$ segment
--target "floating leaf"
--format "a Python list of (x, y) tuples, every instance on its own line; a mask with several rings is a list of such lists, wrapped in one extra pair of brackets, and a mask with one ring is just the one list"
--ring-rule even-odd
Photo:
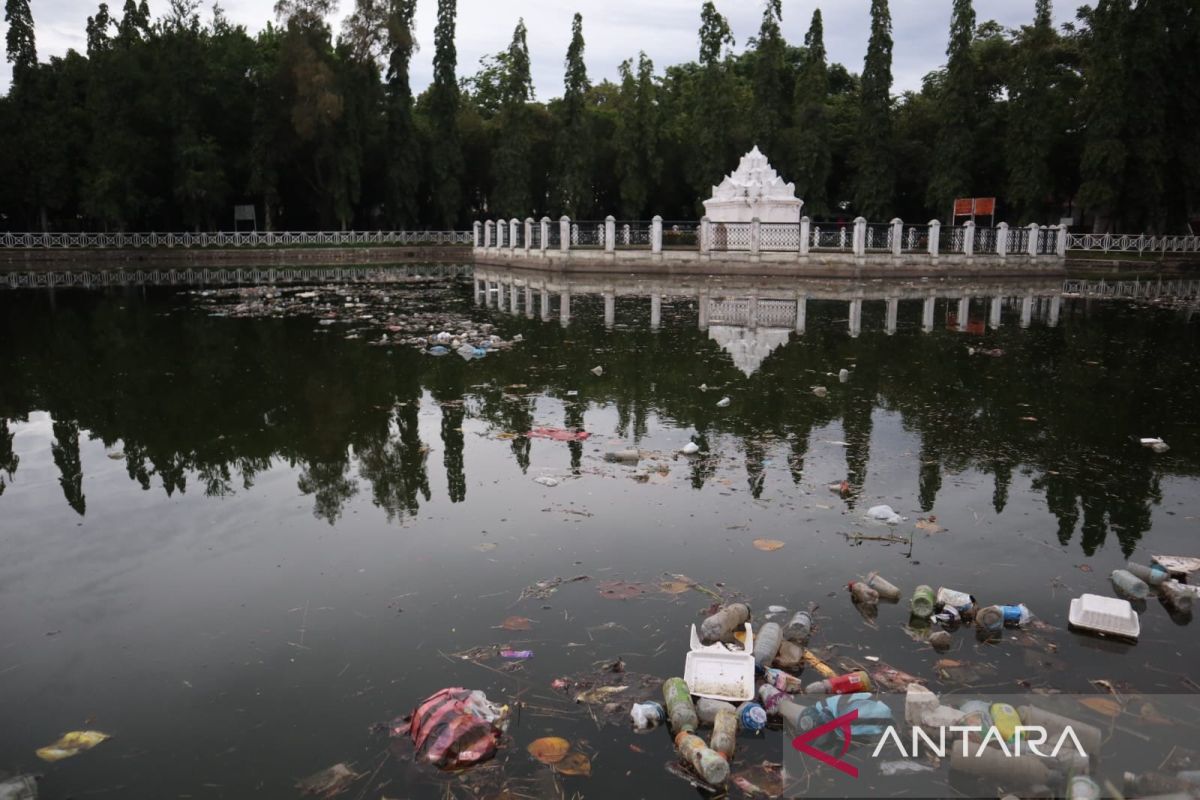
[(501, 623), (500, 627), (506, 630), (513, 631), (522, 631), (531, 629), (532, 619), (516, 616), (510, 616)]
[(671, 580), (669, 581), (664, 581), (659, 584), (659, 588), (665, 593), (674, 595), (683, 593), (687, 591), (691, 588), (691, 584), (680, 580)]
[(559, 762), (566, 756), (570, 749), (569, 741), (560, 737), (544, 737), (536, 740), (528, 745), (527, 750), (534, 758), (544, 764), (555, 764)]
[(643, 593), (643, 588), (639, 584), (616, 580), (600, 582), (597, 586), (599, 593), (606, 599), (630, 599), (639, 596)]
[(560, 761), (551, 766), (559, 774), (570, 776), (581, 776), (585, 777), (590, 776), (591, 770), (591, 763), (589, 758), (582, 753), (576, 751), (568, 754)]
[(108, 734), (96, 731), (73, 731), (65, 734), (50, 746), (41, 748), (36, 751), (37, 756), (43, 760), (53, 762), (74, 756), (81, 752), (88, 750), (109, 738)]
[(603, 686), (594, 688), (583, 692), (576, 696), (575, 701), (590, 704), (599, 704), (609, 702), (612, 697), (627, 690), (630, 687), (623, 685), (617, 686)]
[(364, 775), (354, 772), (348, 765), (343, 762), (321, 771), (297, 783), (296, 788), (306, 795), (314, 795), (324, 798), (331, 798), (347, 790), (351, 784)]
[(785, 546), (785, 542), (774, 539), (758, 538), (753, 541), (753, 546), (760, 551), (771, 552), (776, 551)]
[(496, 549), (497, 545), (491, 542), (484, 542), (475, 545), (474, 549), (481, 552), (489, 552)]
[(1122, 710), (1120, 704), (1114, 700), (1104, 697), (1089, 697), (1079, 699), (1078, 702), (1090, 709), (1102, 715), (1110, 717), (1116, 717), (1120, 715)]
[(921, 530), (931, 533), (938, 533), (944, 531), (944, 528), (937, 524), (936, 517), (932, 516), (931, 517), (918, 519), (916, 523), (916, 527)]

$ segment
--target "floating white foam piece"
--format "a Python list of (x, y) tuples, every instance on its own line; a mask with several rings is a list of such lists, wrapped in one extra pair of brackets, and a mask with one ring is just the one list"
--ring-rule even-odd
[(744, 650), (738, 651), (730, 650), (722, 644), (707, 646), (701, 645), (694, 623), (691, 627), (690, 651), (686, 654), (684, 679), (691, 693), (698, 696), (738, 703), (753, 699), (755, 690), (753, 646), (754, 642), (751, 624), (746, 622)]
[(1137, 639), (1140, 633), (1140, 622), (1137, 614), (1127, 600), (1084, 593), (1082, 596), (1071, 600), (1068, 620), (1072, 627), (1130, 639)]

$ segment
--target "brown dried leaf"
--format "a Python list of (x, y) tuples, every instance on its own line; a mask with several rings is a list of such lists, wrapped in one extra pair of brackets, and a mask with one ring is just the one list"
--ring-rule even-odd
[(510, 616), (501, 623), (500, 627), (505, 630), (512, 631), (521, 631), (530, 630), (532, 622), (531, 619), (518, 616)]
[(689, 590), (692, 585), (686, 582), (678, 580), (671, 580), (669, 581), (663, 581), (659, 584), (659, 588), (665, 593), (674, 595), (683, 593)]
[(630, 599), (641, 595), (644, 591), (641, 585), (618, 580), (602, 581), (596, 587), (603, 598), (608, 599), (617, 599), (619, 600)]
[(1088, 708), (1102, 715), (1112, 717), (1118, 717), (1121, 713), (1121, 705), (1114, 700), (1104, 697), (1079, 698), (1078, 702)]
[(544, 737), (536, 740), (528, 745), (527, 750), (534, 758), (544, 764), (552, 765), (562, 761), (570, 749), (569, 741), (560, 737)]
[(937, 533), (942, 532), (946, 529), (937, 524), (935, 517), (917, 519), (916, 528), (929, 533)]
[(771, 552), (776, 551), (785, 546), (785, 542), (774, 539), (758, 538), (753, 541), (753, 546), (760, 551)]
[(591, 775), (591, 763), (589, 758), (582, 753), (576, 751), (568, 754), (558, 762), (551, 766), (559, 774), (570, 776), (581, 776), (586, 777)]

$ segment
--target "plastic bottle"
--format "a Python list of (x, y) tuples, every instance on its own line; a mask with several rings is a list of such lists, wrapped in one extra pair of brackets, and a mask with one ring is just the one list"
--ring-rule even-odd
[(844, 675), (838, 676), (810, 684), (805, 689), (805, 694), (814, 695), (824, 694), (829, 695), (848, 694), (872, 691), (871, 680), (865, 671), (859, 670)]
[(1023, 604), (1017, 604), (1015, 605), (1004, 605), (1000, 606), (1003, 616), (1003, 624), (1009, 627), (1025, 627), (1032, 620), (1033, 616), (1027, 607)]
[(1006, 741), (1012, 741), (1017, 727), (1021, 725), (1022, 721), (1016, 709), (1007, 703), (993, 703), (989, 709), (995, 728), (1001, 737)]
[(759, 667), (766, 668), (774, 661), (782, 641), (782, 628), (778, 623), (768, 622), (757, 631), (754, 637), (753, 655), (755, 662)]
[(672, 730), (677, 733), (682, 732), (694, 732), (698, 725), (698, 719), (687, 684), (682, 678), (669, 678), (663, 685), (663, 693), (666, 707)]
[(879, 595), (877, 591), (866, 584), (861, 582), (853, 581), (848, 584), (848, 588), (855, 603), (869, 605), (877, 605), (879, 600)]
[(938, 605), (949, 606), (953, 607), (961, 614), (968, 612), (974, 607), (975, 602), (975, 598), (968, 593), (943, 587), (938, 588), (935, 601)]
[(996, 782), (1008, 788), (1024, 788), (1053, 785), (1059, 778), (1058, 773), (1047, 764), (1047, 759), (1029, 755), (1007, 756), (997, 747), (967, 748), (967, 756), (961, 747), (949, 748), (950, 771)]
[(975, 727), (981, 729), (977, 731), (963, 732), (969, 742), (981, 742), (989, 729), (994, 725), (990, 712), (990, 704), (980, 700), (974, 700), (963, 703), (959, 709), (965, 714), (960, 724), (965, 727)]
[(738, 723), (740, 730), (756, 733), (764, 729), (767, 723), (767, 712), (760, 704), (748, 700), (737, 707)]
[(666, 713), (662, 705), (656, 702), (649, 701), (633, 704), (630, 715), (636, 730), (647, 730), (656, 727), (666, 720)]
[(19, 775), (5, 780), (0, 780), (0, 800), (37, 800), (38, 794), (38, 787), (36, 779), (33, 775)]
[(1048, 735), (1049, 741), (1057, 742), (1069, 726), (1086, 754), (1094, 760), (1099, 757), (1104, 735), (1101, 729), (1093, 725), (1030, 705), (1022, 705), (1016, 710), (1026, 726), (1037, 726), (1045, 729)]
[(975, 622), (978, 629), (990, 633), (997, 633), (1003, 628), (1004, 622), (1004, 612), (1001, 606), (991, 605), (978, 610), (975, 615)]
[(1159, 587), (1161, 596), (1167, 603), (1178, 611), (1190, 614), (1192, 609), (1193, 602), (1197, 594), (1195, 591), (1190, 591), (1188, 587), (1174, 580), (1164, 580)]
[(788, 673), (778, 669), (769, 668), (764, 670), (763, 677), (766, 683), (770, 685), (779, 691), (790, 694), (798, 693), (803, 691), (803, 685), (799, 678)]
[(1170, 577), (1170, 573), (1160, 565), (1152, 562), (1150, 566), (1143, 565), (1133, 562), (1128, 562), (1125, 568), (1128, 572), (1151, 586), (1157, 586)]
[(790, 695), (780, 691), (771, 685), (764, 685), (759, 688), (759, 697), (768, 715), (781, 717), (794, 730), (799, 730), (799, 720), (806, 707), (796, 703)]
[(1138, 600), (1145, 599), (1149, 592), (1149, 587), (1145, 582), (1128, 571), (1119, 569), (1113, 571), (1110, 577), (1115, 593), (1127, 599)]
[(640, 459), (640, 452), (636, 449), (625, 449), (623, 450), (606, 452), (604, 456), (605, 461), (609, 462), (624, 463), (637, 463)]
[(1088, 776), (1084, 775), (1076, 775), (1070, 779), (1067, 788), (1066, 796), (1067, 800), (1098, 800), (1101, 796), (1101, 790), (1098, 784)]
[(866, 584), (878, 593), (879, 598), (887, 602), (898, 602), (901, 597), (901, 592), (899, 588), (881, 576), (876, 570), (867, 575)]
[(937, 631), (929, 635), (928, 642), (936, 650), (943, 651), (947, 650), (952, 646), (953, 640), (952, 634), (947, 631)]
[(730, 711), (735, 711), (736, 707), (731, 703), (710, 698), (700, 698), (695, 704), (696, 713), (701, 724), (712, 725), (715, 721), (717, 715), (721, 710), (726, 709)]
[(699, 737), (691, 733), (684, 732), (677, 735), (675, 742), (678, 755), (685, 762), (705, 781), (714, 785), (721, 785), (729, 778), (729, 763), (718, 753), (712, 749)]
[(810, 637), (813, 622), (811, 613), (807, 611), (797, 611), (783, 629), (783, 636), (786, 640), (802, 646), (807, 644)]
[(733, 632), (740, 629), (750, 620), (751, 612), (747, 605), (740, 603), (735, 603), (723, 607), (714, 614), (704, 620), (700, 627), (699, 633), (701, 641), (705, 644), (712, 644), (726, 639), (732, 636)]
[(933, 615), (936, 598), (933, 589), (927, 585), (919, 585), (915, 589), (910, 602), (912, 615), (921, 619), (927, 620)]
[(713, 731), (710, 741), (710, 747), (728, 761), (732, 760), (736, 745), (736, 735), (738, 728), (738, 719), (736, 711), (732, 709), (721, 709), (715, 718)]
[(1163, 795), (1173, 793), (1187, 793), (1189, 786), (1188, 782), (1178, 777), (1156, 772), (1149, 772), (1138, 775), (1130, 772), (1124, 772), (1124, 785), (1126, 792), (1138, 796)]

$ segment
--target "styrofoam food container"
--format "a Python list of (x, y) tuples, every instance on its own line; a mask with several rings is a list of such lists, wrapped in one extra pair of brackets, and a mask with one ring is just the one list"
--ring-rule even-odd
[(744, 650), (738, 651), (730, 650), (721, 643), (705, 647), (700, 642), (695, 625), (691, 626), (691, 650), (686, 654), (684, 679), (693, 695), (738, 703), (753, 699), (755, 690), (753, 646), (754, 641), (751, 624), (746, 622)]
[(1081, 597), (1072, 599), (1069, 612), (1069, 622), (1071, 626), (1078, 628), (1130, 639), (1137, 639), (1140, 632), (1140, 619), (1127, 600), (1084, 593)]

